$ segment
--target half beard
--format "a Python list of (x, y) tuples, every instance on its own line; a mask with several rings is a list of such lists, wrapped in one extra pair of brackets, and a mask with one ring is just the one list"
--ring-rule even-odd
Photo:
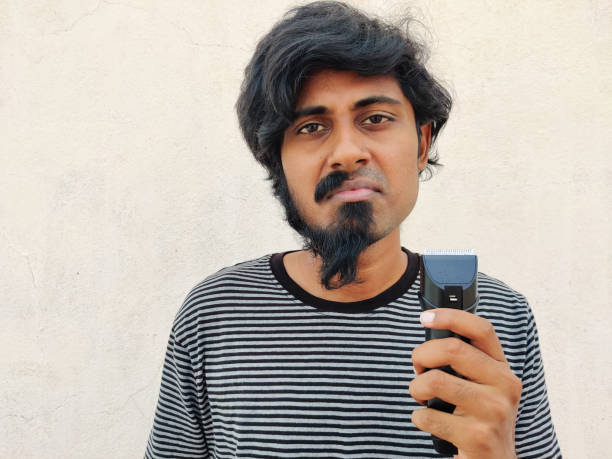
[[(373, 225), (373, 212), (372, 203), (368, 201), (347, 202), (338, 207), (338, 221), (326, 228), (318, 228), (308, 225), (301, 216), (290, 194), (287, 184), (286, 179), (282, 176), (276, 194), (284, 208), (287, 222), (303, 237), (303, 249), (311, 252), (322, 259), (322, 264), (319, 274), (322, 285), (328, 290), (333, 290), (352, 283), (359, 284), (364, 280), (357, 278), (357, 267), (359, 255), (372, 244), (381, 239), (380, 235), (376, 235), (372, 229)], [(338, 274), (338, 278), (335, 282), (331, 281)]]

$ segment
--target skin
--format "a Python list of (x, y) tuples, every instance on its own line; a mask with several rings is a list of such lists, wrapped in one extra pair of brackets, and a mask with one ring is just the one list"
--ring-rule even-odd
[[(427, 408), (413, 411), (412, 420), (416, 427), (453, 443), (458, 447), (458, 458), (516, 458), (514, 446), (514, 434), (516, 419), (522, 388), (520, 379), (511, 372), (500, 343), (490, 322), (478, 316), (459, 310), (442, 308), (431, 314), (433, 320), (424, 320), (428, 313), (421, 313), (421, 321), (427, 328), (448, 329), (470, 339), (470, 344), (456, 338), (439, 339), (425, 342), (413, 350), (412, 357), (417, 377), (412, 380), (409, 388), (410, 394), (420, 403), (425, 405), (425, 400), (437, 397), (456, 405), (453, 415)], [(467, 379), (461, 379), (438, 370), (426, 370), (448, 365)]]
[[(322, 261), (305, 250), (285, 255), (285, 265), (290, 276), (308, 292), (323, 298), (336, 301), (357, 301), (375, 296), (394, 284), (406, 270), (407, 256), (401, 250), (399, 225), (413, 209), (418, 193), (418, 172), (426, 167), (430, 135), (430, 125), (422, 127), (422, 142), (418, 144), (414, 114), (411, 104), (404, 96), (396, 80), (389, 76), (361, 77), (351, 72), (322, 71), (309, 79), (301, 91), (295, 111), (311, 107), (326, 107), (327, 113), (299, 117), (286, 131), (281, 149), (282, 164), (292, 197), (303, 219), (313, 227), (326, 227), (335, 224), (340, 203), (334, 200), (314, 201), (315, 186), (333, 171), (345, 171), (352, 176), (368, 177), (382, 190), (368, 201), (372, 203), (374, 226), (373, 231), (381, 238), (359, 255), (358, 272), (362, 283), (346, 285), (337, 290), (329, 291), (321, 285), (318, 275)], [(355, 108), (355, 103), (373, 96), (386, 96), (399, 103), (377, 103)]]
[[(281, 159), (291, 197), (304, 221), (314, 228), (328, 228), (337, 223), (340, 202), (332, 199), (316, 202), (314, 196), (317, 185), (334, 171), (345, 171), (351, 177), (369, 177), (382, 191), (367, 199), (372, 204), (373, 230), (378, 239), (359, 254), (357, 264), (359, 283), (351, 283), (334, 290), (323, 288), (318, 274), (323, 261), (304, 249), (284, 256), (285, 268), (292, 279), (311, 294), (329, 300), (344, 302), (358, 301), (376, 296), (397, 281), (406, 269), (407, 259), (401, 248), (399, 226), (414, 208), (418, 193), (418, 172), (426, 167), (431, 138), (430, 125), (421, 126), (421, 143), (417, 139), (414, 112), (395, 79), (389, 76), (363, 77), (351, 72), (324, 70), (312, 76), (303, 87), (296, 106), (297, 112), (310, 107), (325, 107), (325, 113), (311, 113), (298, 117), (285, 133), (281, 150)], [(413, 349), (412, 359), (417, 375), (410, 384), (409, 393), (419, 402), (438, 397), (456, 405), (455, 413), (449, 414), (426, 408), (414, 411), (412, 421), (418, 428), (454, 443), (459, 448), (459, 458), (514, 458), (514, 429), (521, 392), (521, 382), (511, 371), (492, 325), (484, 319), (464, 311), (440, 308), (431, 322), (422, 321), (424, 326), (451, 330), (470, 339), (470, 344), (454, 338), (441, 339), (425, 342)], [(385, 96), (399, 103), (379, 102), (358, 107), (354, 104), (374, 96)], [(467, 379), (463, 379), (435, 370), (425, 370), (450, 365)]]

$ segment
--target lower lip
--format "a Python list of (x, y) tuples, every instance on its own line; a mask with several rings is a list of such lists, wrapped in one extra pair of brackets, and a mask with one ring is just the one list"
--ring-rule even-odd
[(358, 188), (360, 189), (348, 190), (336, 193), (330, 199), (335, 199), (343, 202), (358, 201), (367, 199), (375, 195), (377, 192), (371, 189), (367, 188)]

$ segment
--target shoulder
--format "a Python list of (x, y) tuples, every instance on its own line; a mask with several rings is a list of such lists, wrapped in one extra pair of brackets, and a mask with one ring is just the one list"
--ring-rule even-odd
[(524, 330), (529, 326), (533, 319), (532, 313), (528, 303), (524, 295), (509, 286), (500, 280), (480, 272), (478, 274), (478, 286), (479, 300), (477, 309), (477, 313), (491, 321), (496, 328), (501, 328), (512, 327), (515, 331)]
[(478, 289), (481, 299), (494, 300), (501, 300), (512, 303), (521, 304), (527, 303), (524, 295), (515, 290), (500, 280), (481, 272), (478, 272)]
[(175, 317), (173, 328), (176, 332), (184, 332), (197, 323), (198, 319), (213, 312), (217, 309), (226, 309), (252, 295), (263, 294), (267, 292), (278, 292), (279, 286), (270, 268), (270, 259), (273, 254), (268, 254), (260, 257), (225, 267), (198, 282), (187, 294)]
[(527, 299), (523, 295), (499, 280), (479, 272), (478, 282), (479, 300), (477, 311), (478, 315), (490, 321), (494, 328), (513, 372), (524, 381), (533, 369), (538, 364), (541, 372), (541, 365), (538, 334), (534, 316)]

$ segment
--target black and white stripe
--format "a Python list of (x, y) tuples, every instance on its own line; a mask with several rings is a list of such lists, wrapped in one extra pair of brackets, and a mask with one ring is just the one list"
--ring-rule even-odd
[[(269, 255), (224, 269), (202, 281), (189, 293), (176, 317), (168, 344), (157, 411), (145, 454), (145, 458), (368, 458), (442, 457), (433, 450), (429, 434), (419, 431), (410, 421), (412, 411), (420, 406), (408, 394), (408, 385), (415, 375), (411, 362), (411, 350), (424, 340), (424, 330), (419, 322), (418, 279), (413, 268), (379, 300), (400, 287), (401, 293), (383, 304), (352, 303), (304, 302), (306, 293), (287, 280), (277, 253), (274, 266)], [(522, 379), (524, 389), (516, 426), (516, 448), (520, 458), (561, 457), (550, 415), (535, 321), (524, 297), (496, 280), (479, 272), (479, 314), (493, 323), (514, 373)]]

